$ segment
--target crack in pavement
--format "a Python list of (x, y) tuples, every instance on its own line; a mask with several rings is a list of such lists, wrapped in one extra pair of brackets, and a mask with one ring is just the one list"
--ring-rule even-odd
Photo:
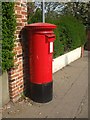
[(77, 81), (78, 79), (82, 74), (82, 73), (84, 70), (86, 66), (85, 66), (77, 77), (73, 82), (65, 93), (64, 95), (61, 99), (61, 100), (64, 99), (64, 98), (69, 92), (73, 86)]
[(74, 120), (78, 117), (76, 116), (78, 116), (82, 113), (83, 109), (83, 104), (84, 106), (85, 100), (86, 100), (88, 96), (87, 97), (88, 90), (89, 89), (87, 89), (84, 96), (83, 97), (80, 103), (75, 115)]
[[(64, 98), (69, 92), (73, 86), (79, 79), (79, 78), (82, 74), (86, 67), (87, 66), (85, 66), (77, 77), (70, 86), (63, 96), (60, 100), (63, 100)], [(55, 108), (54, 109), (58, 106), (57, 105), (53, 107)], [(52, 109), (51, 112), (53, 111)]]

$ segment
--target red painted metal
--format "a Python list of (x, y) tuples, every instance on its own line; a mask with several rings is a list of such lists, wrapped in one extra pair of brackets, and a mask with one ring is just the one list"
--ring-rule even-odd
[(52, 59), (53, 53), (50, 53), (50, 42), (54, 42), (55, 38), (55, 36), (53, 30), (54, 29), (56, 28), (56, 25), (51, 24), (47, 23), (33, 23), (35, 24), (30, 24), (26, 26), (26, 27), (28, 31), (28, 35), (29, 47), (30, 63), (30, 82), (38, 84), (44, 84), (52, 81)]

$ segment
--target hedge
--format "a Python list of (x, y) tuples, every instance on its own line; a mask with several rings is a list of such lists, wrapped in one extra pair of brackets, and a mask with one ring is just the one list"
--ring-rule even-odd
[(14, 10), (14, 2), (2, 2), (2, 69), (3, 71), (7, 70), (13, 66), (13, 59), (14, 53), (11, 51), (13, 51), (14, 43), (14, 34), (16, 26), (16, 20)]
[(86, 42), (86, 31), (84, 25), (80, 22), (74, 17), (71, 15), (64, 15), (60, 17), (61, 18), (51, 20), (51, 19), (46, 20), (46, 22), (50, 23), (55, 24), (57, 25), (57, 29), (54, 31), (56, 35), (56, 39), (54, 45), (54, 58), (55, 58), (65, 53), (77, 48), (78, 47), (79, 47), (85, 44)]

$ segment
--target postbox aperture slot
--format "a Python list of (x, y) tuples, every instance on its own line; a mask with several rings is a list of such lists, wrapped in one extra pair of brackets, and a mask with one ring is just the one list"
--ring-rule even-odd
[(47, 41), (50, 42), (54, 41), (55, 39), (55, 35), (53, 34), (46, 34)]

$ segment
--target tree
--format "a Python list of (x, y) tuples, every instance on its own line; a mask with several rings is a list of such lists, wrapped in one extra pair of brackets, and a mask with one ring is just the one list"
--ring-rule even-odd
[(86, 2), (88, 3), (80, 2), (69, 2), (65, 4), (64, 11), (65, 14), (71, 14), (81, 21), (85, 26), (87, 26), (88, 20), (88, 4), (90, 3)]
[[(34, 2), (32, 3), (28, 3), (28, 19), (29, 23), (38, 22), (42, 22), (42, 3), (40, 2)], [(63, 4), (62, 4), (58, 2), (45, 2), (45, 16), (46, 20), (49, 19), (57, 18), (61, 13), (62, 15), (62, 12)]]
[(27, 5), (27, 11), (28, 17), (28, 21), (31, 22), (31, 19), (35, 11), (35, 2), (28, 2)]

